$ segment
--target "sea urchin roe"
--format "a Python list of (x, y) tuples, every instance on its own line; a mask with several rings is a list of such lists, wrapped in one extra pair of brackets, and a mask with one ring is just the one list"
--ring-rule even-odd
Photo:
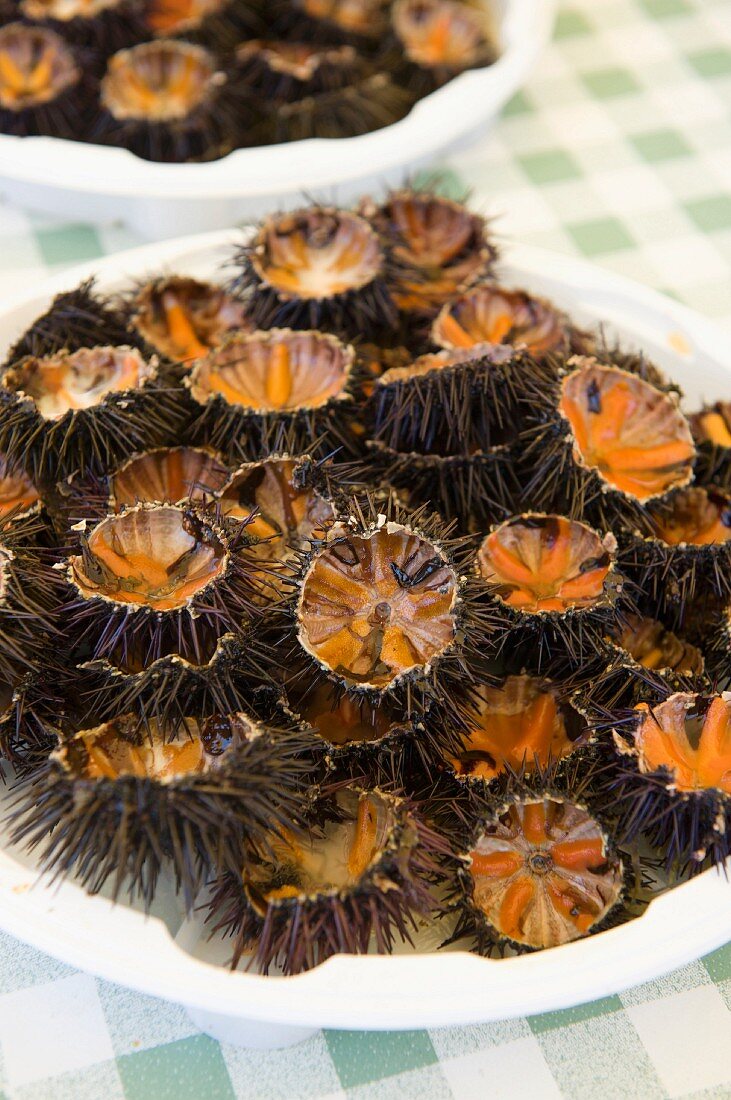
[(186, 447), (152, 449), (134, 457), (115, 472), (110, 478), (111, 498), (115, 510), (142, 502), (176, 502), (209, 498), (222, 489), (229, 476), (229, 471), (214, 455), (202, 448)]
[(96, 347), (80, 349), (71, 353), (62, 352), (42, 358), (28, 357), (6, 370), (2, 378), (2, 385), (14, 392), (24, 394), (32, 399), (40, 415), (46, 420), (59, 420), (69, 412), (91, 408), (100, 404), (108, 394), (139, 388), (154, 375), (155, 367), (144, 360), (138, 351), (129, 347)]
[(174, 610), (186, 606), (187, 602), (226, 569), (226, 554), (224, 545), (212, 531), (183, 509), (162, 505), (158, 507), (138, 508), (106, 518), (94, 528), (84, 546), (82, 555), (70, 559), (72, 579), (85, 597), (99, 595), (118, 602), (147, 606), (158, 611)]
[(47, 19), (53, 19), (62, 22), (69, 22), (76, 19), (93, 19), (102, 12), (120, 6), (121, 0), (20, 0), (19, 8), (23, 15), (30, 19), (40, 21)]
[(256, 555), (267, 560), (282, 560), (291, 555), (293, 546), (301, 545), (315, 534), (323, 535), (325, 526), (334, 516), (332, 505), (313, 488), (299, 483), (296, 476), (298, 464), (295, 459), (273, 458), (243, 466), (230, 478), (220, 497), (220, 503), (226, 515), (236, 519), (246, 519), (257, 508), (257, 513), (247, 528), (247, 533), (264, 540), (254, 548)]
[(363, 288), (381, 274), (384, 262), (381, 248), (376, 233), (363, 218), (349, 212), (314, 207), (268, 219), (259, 232), (252, 260), (252, 264), (259, 278), (285, 298), (323, 300)]
[(696, 647), (684, 641), (657, 621), (639, 616), (630, 615), (625, 618), (623, 628), (617, 638), (619, 645), (636, 661), (645, 668), (652, 670), (670, 670), (683, 674), (701, 674), (704, 666), (703, 656)]
[(590, 607), (603, 597), (612, 564), (610, 536), (603, 541), (597, 533), (583, 523), (560, 516), (528, 515), (512, 518), (499, 526), (484, 539), (478, 552), (478, 566), (481, 577), (489, 584), (496, 586), (496, 594), (510, 606), (528, 613), (548, 612)]
[(705, 408), (689, 417), (696, 439), (701, 442), (707, 442), (723, 448), (731, 448), (731, 403), (720, 401), (710, 407)]
[(352, 534), (343, 524), (331, 528), (327, 544), (316, 554), (303, 580), (298, 616), (300, 642), (323, 666), (352, 683), (384, 688), (408, 670), (426, 665), (451, 645), (456, 629), (457, 575), (434, 545), (400, 524), (388, 523), (366, 535)]
[(353, 358), (353, 350), (333, 336), (313, 331), (272, 330), (250, 334), (234, 334), (196, 363), (190, 378), (190, 389), (195, 401), (204, 404), (218, 394), (230, 405), (239, 406), (260, 413), (288, 412), (319, 408), (343, 394), (349, 381)]
[(606, 838), (599, 824), (580, 806), (567, 802), (546, 799), (539, 801), (517, 801), (506, 808), (496, 823), (486, 827), (470, 854), (470, 871), (473, 882), (473, 902), (500, 936), (531, 948), (553, 947), (582, 937), (603, 920), (620, 898), (623, 878), (621, 862), (608, 856)]
[(673, 497), (670, 508), (657, 511), (653, 518), (654, 534), (668, 545), (674, 546), (683, 544), (702, 546), (721, 544), (731, 540), (731, 496), (718, 490), (693, 487), (683, 490)]
[(566, 322), (561, 313), (545, 300), (533, 297), (521, 290), (510, 290), (497, 286), (484, 285), (473, 288), (443, 307), (432, 327), (432, 339), (439, 346), (447, 349), (468, 348), (478, 344), (508, 345), (524, 347), (533, 355), (538, 357), (564, 348), (566, 343)]
[(337, 795), (337, 806), (343, 818), (326, 822), (316, 834), (297, 839), (288, 833), (271, 835), (269, 841), (274, 857), (245, 870), (244, 881), (253, 904), (261, 911), (270, 903), (293, 898), (344, 891), (357, 886), (363, 875), (383, 851), (394, 828), (395, 820), (392, 803), (377, 793), (362, 793), (346, 788)]
[(40, 106), (51, 101), (79, 80), (80, 73), (72, 52), (60, 36), (45, 28), (28, 26), (20, 23), (11, 23), (0, 29), (0, 107), (13, 112)]
[(0, 455), (0, 520), (4, 519), (11, 513), (20, 516), (36, 505), (39, 500), (38, 492), (28, 475), (19, 467), (11, 466), (4, 457)]
[(678, 790), (687, 792), (716, 789), (731, 795), (731, 696), (719, 695), (708, 698), (686, 693), (676, 693), (664, 702), (651, 708), (645, 703), (637, 705), (638, 719), (634, 740), (641, 771), (650, 773), (664, 767), (671, 773), (673, 786)]
[(467, 718), (468, 729), (462, 736), (462, 747), (458, 754), (446, 758), (457, 775), (492, 780), (507, 769), (518, 772), (524, 767), (529, 774), (537, 765), (544, 769), (548, 764), (568, 756), (577, 746), (586, 730), (578, 713), (569, 706), (560, 704), (555, 691), (541, 679), (525, 675), (508, 677), (502, 686), (495, 688), (483, 684), (477, 691), (477, 699)]
[(398, 0), (394, 5), (392, 19), (394, 29), (409, 60), (425, 68), (444, 68), (458, 72), (491, 59), (492, 49), (487, 37), (487, 22), (483, 13), (463, 3), (452, 0)]
[(205, 355), (210, 348), (216, 346), (227, 331), (246, 328), (244, 303), (226, 293), (221, 286), (185, 277), (175, 276), (155, 281), (142, 288), (137, 297), (135, 324), (139, 332), (156, 350), (175, 360), (185, 361)]
[(226, 0), (151, 0), (146, 9), (145, 18), (146, 25), (157, 36), (174, 35), (197, 29), (206, 17), (223, 9)]
[(382, 15), (386, 0), (294, 0), (294, 5), (311, 18), (330, 22), (344, 32), (369, 36), (379, 32), (382, 21)]
[(326, 46), (312, 45), (302, 42), (272, 41), (254, 39), (243, 42), (236, 50), (236, 60), (244, 62), (251, 58), (260, 58), (271, 71), (292, 77), (296, 82), (305, 83), (312, 80), (324, 64), (342, 68), (345, 71), (355, 65), (357, 58), (355, 50), (349, 46)]
[(641, 501), (649, 500), (687, 482), (691, 475), (695, 451), (689, 425), (672, 398), (639, 377), (626, 371), (587, 360), (563, 379), (559, 409), (570, 425), (574, 441), (574, 456), (577, 462), (598, 472), (610, 486)]
[(383, 706), (375, 706), (366, 700), (354, 700), (345, 694), (338, 699), (329, 683), (320, 683), (312, 690), (308, 690), (299, 698), (291, 699), (297, 715), (307, 723), (326, 741), (332, 745), (338, 746), (379, 741), (398, 725)]
[(229, 747), (252, 728), (245, 716), (213, 717), (202, 722), (189, 716), (173, 735), (153, 718), (142, 727), (135, 715), (124, 715), (91, 729), (82, 730), (55, 752), (55, 758), (76, 777), (90, 780), (129, 777), (163, 782), (202, 773), (216, 764)]
[(110, 59), (106, 74), (102, 81), (100, 94), (103, 105), (116, 120), (142, 120), (150, 122), (170, 122), (187, 118), (208, 98), (217, 80), (213, 57), (207, 50), (184, 42), (162, 40), (143, 44), (119, 52)]

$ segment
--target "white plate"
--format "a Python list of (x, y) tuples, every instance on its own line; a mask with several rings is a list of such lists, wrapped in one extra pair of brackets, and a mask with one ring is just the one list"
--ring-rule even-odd
[[(208, 947), (198, 920), (184, 921), (171, 891), (163, 885), (149, 919), (134, 907), (87, 896), (73, 881), (52, 889), (36, 878), (32, 861), (0, 845), (0, 928), (69, 963), (126, 986), (186, 1005), (199, 1025), (221, 1038), (250, 1045), (284, 1045), (319, 1027), (378, 1029), (405, 1029), (470, 1023), (553, 1010), (605, 996), (668, 971), (731, 940), (731, 882), (712, 870), (658, 898), (641, 918), (596, 936), (545, 952), (491, 961), (460, 951), (436, 954), (406, 952), (390, 958), (338, 956), (307, 974), (292, 978), (264, 977), (211, 965), (212, 952), (225, 959), (226, 947)], [(528, 286), (555, 299), (582, 323), (604, 321), (629, 344), (642, 347), (684, 387), (691, 408), (702, 400), (731, 394), (731, 346), (724, 334), (696, 314), (646, 288), (582, 262), (532, 248), (511, 247), (502, 271), (505, 282)], [(47, 304), (52, 295), (97, 272), (103, 287), (116, 290), (126, 281), (162, 267), (209, 276), (229, 251), (235, 235), (230, 232), (147, 246), (63, 274), (27, 296), (8, 302), (0, 309), (0, 348), (8, 345)]]
[(465, 73), (415, 105), (407, 117), (390, 127), (355, 138), (334, 140), (316, 139), (274, 146), (238, 150), (221, 160), (204, 164), (156, 164), (139, 159), (126, 150), (47, 138), (18, 138), (0, 135), (0, 193), (18, 205), (66, 217), (100, 222), (125, 221), (149, 240), (219, 229), (277, 206), (296, 205), (304, 192), (316, 198), (347, 202), (364, 191), (395, 183), (492, 120), (523, 83), (549, 39), (555, 12), (555, 0), (484, 0), (497, 15), (502, 54), (493, 66)]

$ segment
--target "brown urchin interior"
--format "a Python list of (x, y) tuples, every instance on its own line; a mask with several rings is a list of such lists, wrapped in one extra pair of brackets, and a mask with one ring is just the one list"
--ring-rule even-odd
[(392, 804), (378, 793), (363, 793), (347, 788), (339, 791), (336, 802), (343, 819), (324, 823), (318, 835), (298, 839), (288, 834), (272, 834), (270, 838), (274, 859), (247, 867), (243, 879), (250, 898), (259, 911), (266, 910), (268, 903), (346, 890), (356, 886), (366, 871), (384, 850), (396, 822)]
[(704, 660), (701, 652), (694, 646), (684, 641), (658, 621), (629, 614), (624, 620), (624, 626), (617, 639), (620, 646), (636, 661), (644, 667), (653, 670), (669, 669), (679, 673), (702, 674), (704, 666)]
[(0, 30), (0, 107), (13, 111), (20, 111), (50, 102), (79, 80), (80, 72), (72, 52), (60, 36), (48, 29), (29, 26), (19, 23), (10, 23)]
[(138, 508), (108, 517), (96, 526), (89, 536), (82, 556), (70, 558), (72, 579), (85, 597), (100, 595), (118, 602), (147, 606), (158, 611), (178, 610), (225, 570), (227, 557), (224, 544), (213, 531), (184, 509), (163, 505), (158, 507)]
[(566, 343), (566, 323), (564, 317), (548, 302), (519, 290), (510, 290), (497, 286), (482, 285), (468, 291), (443, 307), (432, 328), (432, 339), (439, 346), (447, 349), (468, 348), (478, 344), (507, 344), (513, 346), (524, 346), (533, 356), (541, 356), (562, 349)]
[(693, 486), (679, 492), (673, 497), (670, 509), (659, 510), (653, 517), (654, 534), (668, 545), (690, 544), (696, 546), (721, 544), (731, 540), (731, 496), (718, 490)]
[(353, 358), (352, 350), (333, 336), (318, 332), (281, 330), (275, 329), (251, 334), (234, 334), (196, 363), (190, 378), (190, 388), (193, 398), (203, 405), (217, 394), (231, 405), (236, 405), (259, 413), (286, 412), (319, 408), (343, 394), (349, 381)]
[(423, 667), (452, 644), (456, 629), (457, 576), (433, 544), (399, 524), (389, 523), (365, 535), (350, 533), (346, 527), (332, 529), (333, 538), (315, 555), (303, 582), (298, 615), (302, 645), (323, 665), (352, 683), (384, 687), (412, 668)]
[(170, 122), (187, 118), (208, 98), (216, 82), (215, 61), (207, 50), (181, 41), (159, 40), (120, 51), (111, 58), (101, 86), (101, 102), (116, 120), (143, 120), (151, 122)]
[(588, 360), (563, 379), (559, 410), (570, 424), (574, 440), (574, 456), (580, 464), (596, 471), (612, 487), (641, 501), (660, 495), (690, 480), (695, 451), (689, 425), (672, 398), (639, 377), (624, 370)]
[(228, 330), (246, 328), (246, 311), (244, 303), (226, 293), (221, 286), (187, 277), (173, 276), (153, 281), (143, 287), (135, 301), (136, 314), (135, 325), (144, 338), (161, 353), (175, 360), (189, 360), (205, 355), (209, 349), (217, 345)]
[(156, 719), (151, 719), (142, 727), (137, 715), (125, 714), (96, 727), (82, 730), (66, 741), (53, 755), (74, 778), (90, 780), (131, 777), (162, 782), (202, 773), (215, 764), (238, 737), (238, 718), (212, 717), (202, 721), (188, 716), (181, 727), (172, 734), (161, 726)]
[(710, 698), (687, 693), (676, 693), (665, 701), (651, 708), (645, 703), (637, 705), (638, 725), (633, 739), (642, 772), (653, 772), (665, 767), (671, 773), (674, 789), (687, 792), (715, 789), (731, 795), (731, 696), (717, 695)]
[(408, 58), (413, 62), (425, 68), (447, 68), (459, 71), (483, 61), (489, 46), (484, 12), (453, 0), (397, 0), (393, 9), (393, 25)]
[(128, 347), (96, 347), (80, 349), (71, 353), (63, 352), (39, 358), (29, 357), (6, 370), (1, 383), (12, 392), (22, 393), (32, 398), (39, 413), (45, 420), (58, 420), (71, 411), (87, 409), (100, 404), (108, 394), (139, 388), (154, 375), (155, 368), (144, 360), (138, 350)]
[(252, 264), (259, 278), (285, 298), (323, 300), (362, 288), (381, 275), (384, 263), (382, 251), (376, 233), (364, 219), (350, 212), (318, 207), (309, 208), (267, 219), (258, 234)]
[(539, 678), (526, 675), (508, 676), (500, 687), (481, 685), (467, 720), (468, 729), (461, 736), (461, 749), (456, 755), (448, 755), (447, 759), (457, 775), (491, 780), (508, 769), (520, 773), (523, 768), (530, 774), (537, 765), (542, 768), (569, 755), (578, 745), (586, 731), (583, 721), (572, 707), (560, 704), (555, 690)]
[(499, 526), (484, 539), (478, 552), (478, 566), (482, 579), (497, 587), (496, 592), (507, 605), (531, 613), (550, 611), (562, 612), (574, 608), (592, 607), (603, 597), (612, 562), (611, 554), (597, 533), (581, 522), (556, 515), (528, 515), (514, 517)]
[(157, 448), (135, 456), (117, 470), (110, 478), (111, 502), (115, 510), (142, 502), (176, 502), (209, 498), (221, 490), (229, 477), (229, 471), (217, 457), (206, 449), (192, 447)]
[(569, 802), (546, 800), (516, 801), (506, 808), (496, 823), (487, 827), (470, 853), (470, 870), (474, 885), (473, 902), (500, 936), (532, 948), (552, 947), (580, 938), (602, 921), (620, 898), (623, 882), (622, 864), (608, 855), (605, 835), (597, 821), (582, 807)]
[(174, 35), (196, 29), (206, 17), (223, 9), (227, 0), (151, 0), (146, 9), (145, 21), (151, 32), (157, 36)]
[(20, 516), (36, 505), (39, 500), (38, 491), (28, 475), (19, 467), (10, 465), (4, 456), (0, 455), (0, 520), (4, 519), (10, 513)]

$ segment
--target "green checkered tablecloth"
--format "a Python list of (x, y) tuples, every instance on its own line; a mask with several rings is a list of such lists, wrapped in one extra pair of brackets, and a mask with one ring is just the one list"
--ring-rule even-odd
[[(198, 1032), (183, 1010), (76, 972), (8, 937), (0, 936), (0, 1087), (10, 1100), (98, 1100), (222, 1100), (230, 1098), (432, 1098), (536, 1100), (562, 1096), (584, 1100), (641, 1097), (731, 1097), (731, 945), (655, 983), (577, 1009), (485, 1026), (402, 1033), (326, 1032), (283, 1052), (250, 1052), (219, 1044)], [(561, 6), (554, 44), (538, 64), (528, 86), (510, 104), (496, 130), (443, 165), (448, 187), (470, 187), (481, 207), (497, 216), (496, 228), (504, 236), (586, 257), (664, 290), (714, 318), (731, 334), (731, 0), (570, 0)], [(0, 294), (35, 284), (46, 272), (138, 243), (127, 229), (58, 224), (0, 206)]]

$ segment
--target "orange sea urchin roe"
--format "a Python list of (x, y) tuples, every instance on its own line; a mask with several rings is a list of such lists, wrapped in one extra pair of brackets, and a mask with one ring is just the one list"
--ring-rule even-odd
[(209, 498), (223, 487), (229, 476), (229, 471), (216, 457), (204, 449), (188, 447), (154, 449), (136, 456), (114, 473), (110, 482), (115, 510), (141, 502), (174, 502)]
[(673, 498), (671, 510), (659, 512), (655, 515), (653, 523), (655, 534), (669, 545), (713, 545), (728, 542), (731, 538), (731, 497), (717, 490), (709, 490), (698, 487), (691, 487), (680, 492)]
[(11, 23), (0, 29), (0, 107), (13, 111), (18, 111), (39, 106), (54, 99), (79, 79), (80, 72), (70, 49), (58, 35), (45, 28), (27, 26), (20, 23)]
[(267, 332), (231, 336), (196, 364), (190, 377), (190, 387), (193, 397), (202, 404), (217, 394), (228, 403), (259, 412), (283, 412), (319, 408), (343, 394), (348, 383), (353, 357), (352, 349), (332, 336), (316, 332), (296, 332), (273, 329)]
[(514, 802), (480, 837), (470, 855), (470, 870), (474, 884), (473, 901), (499, 935), (533, 948), (553, 947), (580, 938), (602, 921), (620, 897), (622, 886), (622, 870), (620, 862), (608, 857), (605, 838), (600, 826), (581, 806), (546, 799), (541, 801)]
[(212, 56), (203, 48), (172, 40), (162, 40), (142, 44), (116, 53), (110, 60), (101, 87), (102, 105), (118, 120), (135, 119), (153, 122), (170, 122), (186, 118), (205, 101), (214, 84), (215, 68)]
[(292, 700), (298, 716), (311, 725), (323, 739), (331, 744), (340, 746), (379, 740), (397, 725), (384, 708), (372, 705), (366, 700), (356, 701), (345, 695), (339, 698), (335, 696), (329, 683), (320, 684), (313, 690), (308, 689), (303, 699)]
[(361, 288), (379, 276), (383, 268), (383, 255), (376, 233), (362, 217), (346, 212), (313, 207), (267, 220), (258, 235), (252, 263), (260, 278), (285, 297), (319, 300), (328, 298)]
[(697, 440), (708, 442), (724, 448), (731, 448), (731, 403), (719, 401), (712, 406), (704, 409), (690, 417)]
[(25, 472), (18, 467), (10, 466), (5, 458), (0, 455), (0, 521), (11, 513), (22, 515), (39, 502), (39, 495), (33, 483)]
[(695, 450), (689, 426), (673, 399), (637, 376), (620, 369), (586, 361), (584, 365), (566, 376), (562, 383), (559, 409), (570, 425), (574, 436), (574, 458), (584, 466), (595, 469), (610, 486), (643, 501), (663, 494), (687, 481), (691, 474)]
[[(540, 679), (523, 675), (508, 677), (500, 688), (482, 686), (479, 690), (477, 704), (467, 718), (469, 729), (462, 737), (462, 748), (458, 755), (446, 757), (457, 774), (491, 780), (509, 768), (518, 773), (524, 765), (529, 773), (537, 763), (543, 767), (570, 754), (578, 744), (576, 734), (581, 731), (579, 715), (570, 709), (559, 707), (555, 692)], [(568, 716), (574, 719), (577, 729), (567, 729)]]
[(415, 63), (426, 68), (445, 68), (460, 71), (485, 59), (487, 24), (482, 11), (451, 0), (397, 0), (393, 10), (393, 25), (408, 58)]
[(224, 5), (224, 0), (151, 0), (146, 9), (145, 20), (148, 27), (156, 35), (161, 36), (178, 34), (198, 27), (208, 15), (220, 11)]
[(184, 607), (192, 597), (223, 572), (225, 565), (225, 551), (222, 543), (182, 509), (162, 505), (158, 507), (136, 509), (106, 518), (91, 533), (83, 556), (70, 559), (73, 580), (85, 596), (101, 595), (118, 602), (146, 605), (162, 612)]
[(644, 667), (652, 670), (661, 669), (669, 669), (681, 673), (699, 674), (703, 672), (704, 662), (701, 652), (694, 646), (683, 641), (657, 621), (636, 616), (626, 616), (625, 625), (618, 638), (619, 645), (635, 660)]
[(221, 286), (184, 277), (171, 277), (148, 284), (137, 296), (135, 324), (138, 330), (156, 350), (173, 359), (183, 361), (200, 357), (219, 343), (226, 331), (245, 328), (245, 305), (226, 293)]
[(479, 344), (504, 344), (524, 347), (532, 354), (538, 357), (563, 348), (566, 343), (566, 324), (563, 316), (546, 301), (533, 297), (522, 291), (486, 285), (473, 288), (443, 307), (432, 328), (432, 337), (435, 343), (446, 349), (469, 348)]
[(697, 707), (699, 697), (686, 693), (677, 693), (664, 702), (651, 708), (645, 703), (637, 705), (639, 723), (635, 735), (635, 744), (642, 772), (652, 772), (662, 767), (667, 768), (672, 774), (674, 787), (682, 791), (696, 791), (708, 789), (717, 789), (731, 795), (731, 697), (714, 696), (706, 709)]
[(353, 535), (341, 524), (331, 529), (331, 541), (316, 555), (304, 579), (299, 610), (300, 639), (305, 648), (324, 665), (351, 682), (384, 687), (409, 669), (425, 666), (452, 643), (456, 628), (457, 575), (432, 544), (399, 524), (390, 523), (367, 535)]
[(589, 607), (602, 597), (612, 562), (611, 555), (597, 533), (582, 523), (559, 516), (527, 515), (513, 518), (502, 524), (485, 538), (478, 553), (479, 571), (484, 580), (497, 587), (497, 593), (507, 605), (531, 613), (567, 610), (571, 608)]
[(382, 22), (382, 13), (385, 6), (385, 0), (295, 0), (295, 4), (311, 17), (331, 22), (343, 31), (370, 36), (377, 32)]

